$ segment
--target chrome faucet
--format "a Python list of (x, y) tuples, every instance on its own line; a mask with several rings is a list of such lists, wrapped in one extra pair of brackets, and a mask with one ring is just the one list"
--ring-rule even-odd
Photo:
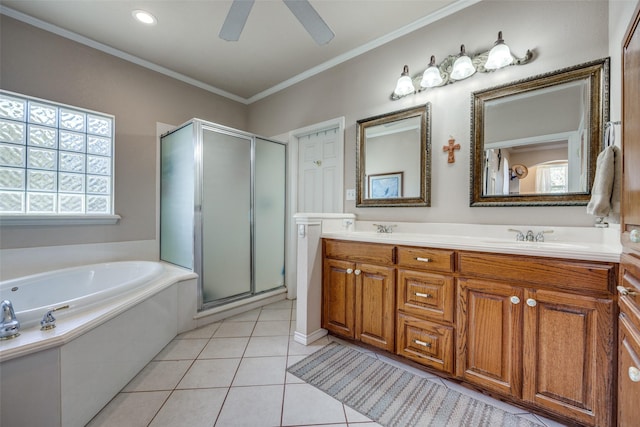
[(0, 313), (1, 317), (0, 328), (0, 339), (4, 340), (5, 339), (15, 338), (19, 335), (20, 323), (17, 318), (14, 311), (12, 304), (9, 300), (3, 300), (0, 304)]
[(373, 226), (377, 227), (377, 232), (380, 233), (392, 233), (393, 229), (393, 227), (395, 227), (398, 225), (389, 225), (377, 224), (373, 224)]
[(517, 233), (516, 236), (516, 241), (523, 241), (525, 240), (525, 236), (524, 235), (520, 230), (514, 229), (508, 229), (508, 231)]
[(548, 234), (553, 233), (553, 230), (542, 230), (544, 231), (540, 231), (536, 236), (535, 240), (538, 242), (544, 242), (544, 234)]
[(56, 311), (69, 308), (69, 305), (65, 305), (60, 307), (59, 307), (48, 310), (43, 317), (40, 323), (41, 325), (41, 330), (48, 330), (52, 329), (56, 327), (56, 320), (54, 316), (53, 317), (53, 312)]

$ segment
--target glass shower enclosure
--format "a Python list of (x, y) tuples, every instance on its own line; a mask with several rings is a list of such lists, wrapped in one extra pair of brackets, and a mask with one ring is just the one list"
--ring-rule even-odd
[(160, 259), (192, 270), (199, 275), (199, 309), (204, 310), (285, 286), (285, 261), (286, 145), (254, 135), (197, 119), (194, 119), (161, 137), (160, 194)]

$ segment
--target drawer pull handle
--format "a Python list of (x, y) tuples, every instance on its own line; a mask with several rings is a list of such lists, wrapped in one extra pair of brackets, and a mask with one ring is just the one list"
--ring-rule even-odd
[(352, 274), (353, 273), (353, 269), (350, 268), (346, 270), (347, 275), (348, 274)]
[(617, 286), (617, 289), (620, 294), (624, 296), (634, 296), (638, 295), (638, 293), (630, 289), (626, 288), (622, 286)]
[(637, 368), (633, 366), (631, 366), (630, 368), (629, 366), (628, 373), (629, 377), (632, 382), (640, 382), (640, 369)]
[(535, 299), (529, 298), (526, 302), (528, 306), (533, 307), (535, 307), (537, 305), (537, 301)]
[(415, 292), (415, 296), (420, 297), (426, 298), (430, 298), (434, 297), (432, 295), (427, 293)]
[(520, 298), (517, 296), (511, 296), (510, 299), (511, 303), (514, 304), (519, 304), (520, 302)]
[(361, 274), (361, 270), (357, 269), (354, 271), (355, 276), (356, 275), (360, 275)]
[(420, 257), (416, 257), (415, 260), (421, 262), (428, 262), (426, 263), (433, 261), (429, 258)]
[(415, 339), (414, 342), (416, 344), (427, 348), (431, 348), (431, 344), (426, 342)]

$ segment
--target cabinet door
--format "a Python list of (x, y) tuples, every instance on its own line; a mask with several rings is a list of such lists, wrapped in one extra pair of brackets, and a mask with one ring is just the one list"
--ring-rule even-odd
[(356, 280), (356, 339), (368, 344), (393, 352), (395, 344), (394, 335), (395, 324), (394, 320), (395, 304), (395, 268), (363, 264), (357, 264), (354, 273)]
[(500, 393), (520, 397), (522, 388), (521, 372), (522, 368), (521, 356), (522, 348), (521, 340), (522, 334), (522, 305), (523, 289), (500, 283), (462, 278), (458, 281), (457, 362), (456, 372), (458, 376), (469, 382)]
[(355, 337), (355, 276), (353, 273), (355, 269), (355, 264), (350, 262), (338, 260), (325, 259), (323, 269), (323, 309), (322, 324), (324, 328), (337, 334), (352, 339)]
[(619, 327), (619, 345), (618, 368), (618, 413), (617, 420), (619, 426), (629, 426), (636, 425), (640, 419), (640, 373), (640, 334), (634, 326), (630, 323), (627, 314), (620, 314)]
[(605, 426), (611, 422), (613, 368), (612, 364), (614, 344), (613, 335), (613, 301), (584, 296), (540, 290), (525, 292), (524, 313), (523, 398), (539, 406), (570, 417), (583, 424)]
[(640, 230), (640, 170), (638, 166), (640, 162), (640, 4), (638, 4), (633, 17), (627, 29), (623, 43), (622, 64), (622, 88), (623, 108), (622, 127), (623, 171), (621, 219), (621, 242), (626, 248), (625, 252), (633, 250), (640, 254), (640, 242), (634, 242), (630, 240), (632, 230)]

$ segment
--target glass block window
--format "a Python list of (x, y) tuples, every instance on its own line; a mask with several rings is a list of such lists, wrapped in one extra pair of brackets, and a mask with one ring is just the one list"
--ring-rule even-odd
[(104, 114), (0, 90), (0, 214), (11, 215), (70, 215), (113, 214), (113, 180), (114, 116)]

